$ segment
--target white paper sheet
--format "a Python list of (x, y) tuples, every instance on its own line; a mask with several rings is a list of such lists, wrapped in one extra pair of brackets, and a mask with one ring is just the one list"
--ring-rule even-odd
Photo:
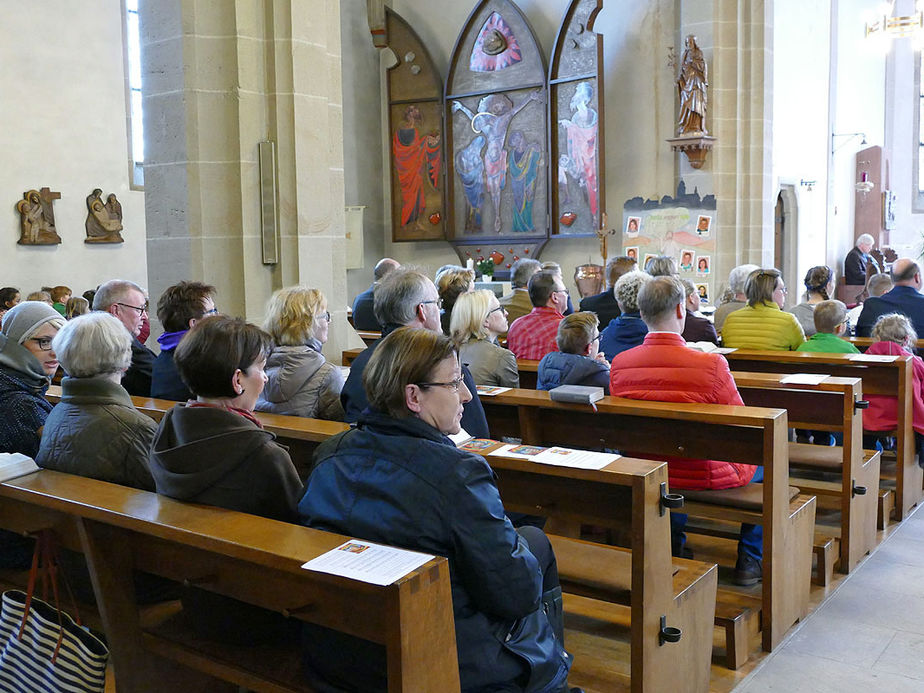
[(389, 585), (434, 558), (433, 556), (359, 540), (353, 539), (307, 562), (300, 567), (306, 569), (346, 577), (377, 585)]
[(826, 380), (830, 376), (823, 374), (797, 373), (786, 376), (780, 380), (780, 383), (785, 384), (794, 384), (817, 385)]
[(477, 393), (480, 397), (493, 396), (506, 392), (512, 389), (508, 387), (494, 386), (487, 386), (479, 385), (477, 388)]
[(898, 355), (873, 355), (862, 353), (858, 354), (853, 354), (849, 356), (849, 360), (855, 361), (876, 362), (892, 362), (898, 359)]
[(491, 456), (504, 456), (557, 466), (596, 470), (601, 469), (621, 457), (620, 455), (579, 450), (557, 447), (543, 448), (538, 446), (518, 445), (507, 444), (488, 454)]

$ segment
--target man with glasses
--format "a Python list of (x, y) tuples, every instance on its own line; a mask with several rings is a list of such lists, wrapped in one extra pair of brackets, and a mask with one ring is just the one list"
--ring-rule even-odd
[(508, 331), (507, 346), (519, 359), (540, 360), (549, 352), (558, 351), (556, 340), (559, 324), (567, 307), (568, 295), (561, 278), (553, 270), (540, 270), (529, 279), (528, 290), (533, 309), (530, 313), (515, 320)]
[(94, 296), (93, 310), (108, 312), (120, 320), (132, 337), (131, 349), (132, 353), (131, 365), (122, 378), (121, 384), (131, 395), (151, 397), (151, 386), (152, 372), (155, 354), (137, 339), (142, 327), (143, 317), (147, 312), (147, 299), (143, 289), (131, 281), (115, 279), (101, 285)]
[(200, 319), (219, 313), (214, 303), (215, 287), (200, 282), (183, 281), (168, 287), (160, 297), (157, 304), (157, 317), (165, 332), (157, 339), (161, 349), (153, 364), (151, 391), (151, 397), (184, 402), (194, 397), (180, 377), (174, 363), (174, 351), (182, 338)]
[[(377, 285), (374, 295), (374, 310), (376, 318), (382, 326), (382, 337), (401, 327), (421, 328), (442, 334), (440, 318), (441, 300), (435, 285), (428, 277), (416, 270), (400, 268), (391, 272)], [(364, 369), (380, 340), (378, 340), (358, 355), (351, 364), (350, 373), (341, 392), (341, 401), (347, 422), (356, 422), (368, 403), (363, 383)], [(485, 438), (490, 436), (484, 410), (478, 397), (475, 383), (467, 366), (462, 364), (461, 370), (464, 383), (472, 395), (472, 399), (463, 405), (462, 429), (474, 437)]]

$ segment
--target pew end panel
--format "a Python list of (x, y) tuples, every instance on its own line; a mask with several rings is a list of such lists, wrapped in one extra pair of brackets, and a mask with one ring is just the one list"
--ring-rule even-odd
[[(184, 503), (150, 493), (90, 479), (45, 470), (0, 484), (0, 517), (4, 520), (28, 508), (33, 519), (44, 512), (48, 526), (62, 526), (62, 517), (70, 521), (72, 529), (65, 527), (64, 536), (77, 532), (86, 557), (110, 647), (119, 691), (150, 691), (151, 681), (158, 681), (158, 657), (144, 644), (153, 638), (141, 628), (132, 577), (133, 571), (141, 570), (209, 590), (384, 645), (387, 653), (389, 691), (459, 691), (459, 681), (447, 559), (437, 557), (392, 585), (382, 587), (300, 568), (301, 564), (345, 542), (347, 537), (218, 508)], [(305, 682), (258, 681), (231, 662), (222, 663), (187, 651), (182, 664), (198, 664), (210, 674), (258, 690), (305, 690)], [(160, 643), (158, 654), (175, 652), (180, 660), (180, 651)]]
[[(764, 528), (763, 628), (762, 645), (769, 652), (779, 643), (790, 626), (807, 614), (811, 575), (811, 563), (815, 516), (815, 498), (803, 496), (789, 503), (788, 429), (787, 416), (784, 410), (716, 405), (692, 405), (631, 400), (609, 397), (597, 402), (597, 412), (585, 406), (551, 402), (547, 392), (513, 390), (482, 401), (494, 434), (521, 437), (524, 443), (540, 445), (563, 445), (580, 448), (615, 448), (633, 455), (703, 458), (762, 464), (764, 468), (763, 500), (764, 514), (758, 521)], [(517, 409), (517, 419), (513, 418), (506, 409)]]
[[(734, 371), (733, 375), (745, 404), (756, 406), (786, 408), (791, 427), (836, 432), (843, 436), (842, 446), (834, 447), (789, 443), (790, 471), (794, 484), (809, 493), (826, 496), (837, 494), (841, 518), (838, 568), (842, 573), (849, 573), (875, 546), (877, 498), (880, 471), (878, 455), (864, 454), (862, 442), (862, 381), (857, 377), (845, 378), (830, 376), (818, 385), (784, 384), (780, 374)], [(840, 486), (836, 492), (829, 484), (818, 484), (805, 479), (804, 470), (840, 476)]]
[[(545, 515), (552, 519), (588, 523), (615, 529), (631, 527), (629, 548), (623, 549), (551, 535), (564, 590), (585, 596), (631, 606), (631, 690), (636, 691), (708, 691), (710, 675), (711, 639), (717, 584), (716, 566), (692, 561), (682, 574), (674, 569), (670, 552), (669, 518), (661, 503), (662, 486), (667, 485), (667, 469), (665, 463), (624, 457), (600, 470), (584, 470), (542, 465), (506, 457), (486, 456), (498, 475), (497, 483), (506, 507), (517, 511)], [(661, 643), (662, 616), (667, 626), (681, 628), (682, 634), (679, 643)]]

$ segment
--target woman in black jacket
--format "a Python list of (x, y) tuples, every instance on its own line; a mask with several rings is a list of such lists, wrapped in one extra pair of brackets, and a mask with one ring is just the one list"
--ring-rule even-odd
[[(571, 659), (562, 646), (561, 596), (554, 556), (543, 531), (531, 527), (515, 530), (505, 514), (492, 471), (484, 458), (457, 448), (447, 436), (459, 432), (464, 403), (470, 399), (453, 343), (444, 336), (425, 329), (400, 328), (381, 340), (364, 371), (364, 384), (371, 408), (359, 418), (358, 427), (330, 439), (319, 447), (299, 512), (305, 525), (418, 551), (445, 556), (449, 558), (461, 683), (463, 691), (565, 691)], [(385, 690), (383, 650), (315, 626), (305, 628), (309, 667), (329, 682), (349, 690)]]

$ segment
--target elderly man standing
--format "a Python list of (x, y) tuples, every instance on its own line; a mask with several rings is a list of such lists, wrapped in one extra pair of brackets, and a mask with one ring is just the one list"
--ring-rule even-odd
[(716, 332), (720, 333), (725, 320), (729, 314), (746, 306), (747, 298), (744, 292), (745, 284), (749, 275), (760, 267), (753, 264), (744, 264), (734, 268), (729, 275), (729, 291), (734, 295), (731, 299), (717, 306), (714, 315), (714, 325)]
[[(743, 405), (725, 358), (719, 354), (703, 353), (687, 347), (681, 335), (686, 319), (685, 294), (682, 284), (674, 277), (656, 277), (644, 284), (639, 293), (638, 300), (640, 314), (649, 329), (643, 344), (618, 354), (612, 361), (610, 376), (610, 395), (650, 401)], [(750, 465), (720, 461), (673, 458), (668, 461), (669, 482), (672, 489), (723, 489), (743, 486), (752, 481), (762, 481), (763, 470)], [(742, 524), (734, 580), (739, 585), (753, 585), (761, 579), (762, 529), (758, 525)], [(675, 555), (683, 555), (685, 514), (671, 513), (672, 548)]]
[(877, 262), (870, 253), (876, 240), (870, 234), (864, 233), (857, 238), (855, 247), (851, 249), (845, 258), (844, 267), (844, 277), (846, 285), (865, 286), (869, 275), (878, 274), (881, 270)]
[(140, 286), (127, 280), (115, 279), (107, 282), (99, 287), (94, 297), (93, 310), (108, 312), (120, 320), (132, 337), (131, 352), (131, 365), (122, 377), (121, 384), (130, 395), (149, 397), (151, 393), (152, 372), (155, 359), (155, 354), (137, 339), (142, 327), (143, 318), (147, 313), (148, 307), (145, 292)]
[(871, 337), (872, 328), (880, 316), (891, 313), (901, 313), (910, 319), (916, 332), (920, 335), (924, 334), (924, 296), (920, 292), (922, 285), (921, 269), (917, 262), (910, 258), (900, 258), (892, 264), (891, 273), (893, 288), (879, 297), (871, 297), (866, 300), (857, 322), (856, 331), (858, 337)]
[(507, 347), (520, 359), (540, 360), (549, 352), (558, 351), (556, 339), (559, 324), (567, 307), (567, 291), (559, 275), (551, 270), (542, 270), (531, 277), (528, 284), (529, 297), (533, 307), (530, 313), (513, 321), (508, 332)]
[(527, 287), (530, 278), (540, 270), (541, 264), (534, 259), (522, 258), (513, 264), (511, 271), (512, 292), (500, 298), (499, 302), (507, 311), (508, 324), (512, 324), (516, 319), (529, 313), (532, 309)]
[(393, 270), (397, 269), (401, 265), (395, 260), (387, 257), (380, 260), (375, 266), (373, 274), (373, 284), (366, 290), (357, 295), (352, 306), (353, 327), (358, 330), (369, 330), (373, 331), (381, 329), (374, 314), (374, 290), (378, 283)]
[[(436, 287), (428, 277), (416, 270), (400, 268), (391, 272), (376, 286), (374, 307), (376, 318), (381, 325), (383, 338), (399, 327), (410, 327), (426, 329), (442, 334), (440, 319), (441, 302)], [(341, 401), (347, 422), (356, 422), (368, 403), (363, 383), (363, 372), (376, 347), (382, 340), (378, 340), (358, 355), (351, 364), (350, 373), (341, 392)], [(476, 385), (468, 368), (463, 364), (461, 369), (464, 383), (471, 393), (472, 399), (463, 405), (462, 428), (471, 435), (478, 438), (486, 438), (490, 436), (484, 410), (476, 391)], [(449, 388), (452, 383), (440, 383)]]

